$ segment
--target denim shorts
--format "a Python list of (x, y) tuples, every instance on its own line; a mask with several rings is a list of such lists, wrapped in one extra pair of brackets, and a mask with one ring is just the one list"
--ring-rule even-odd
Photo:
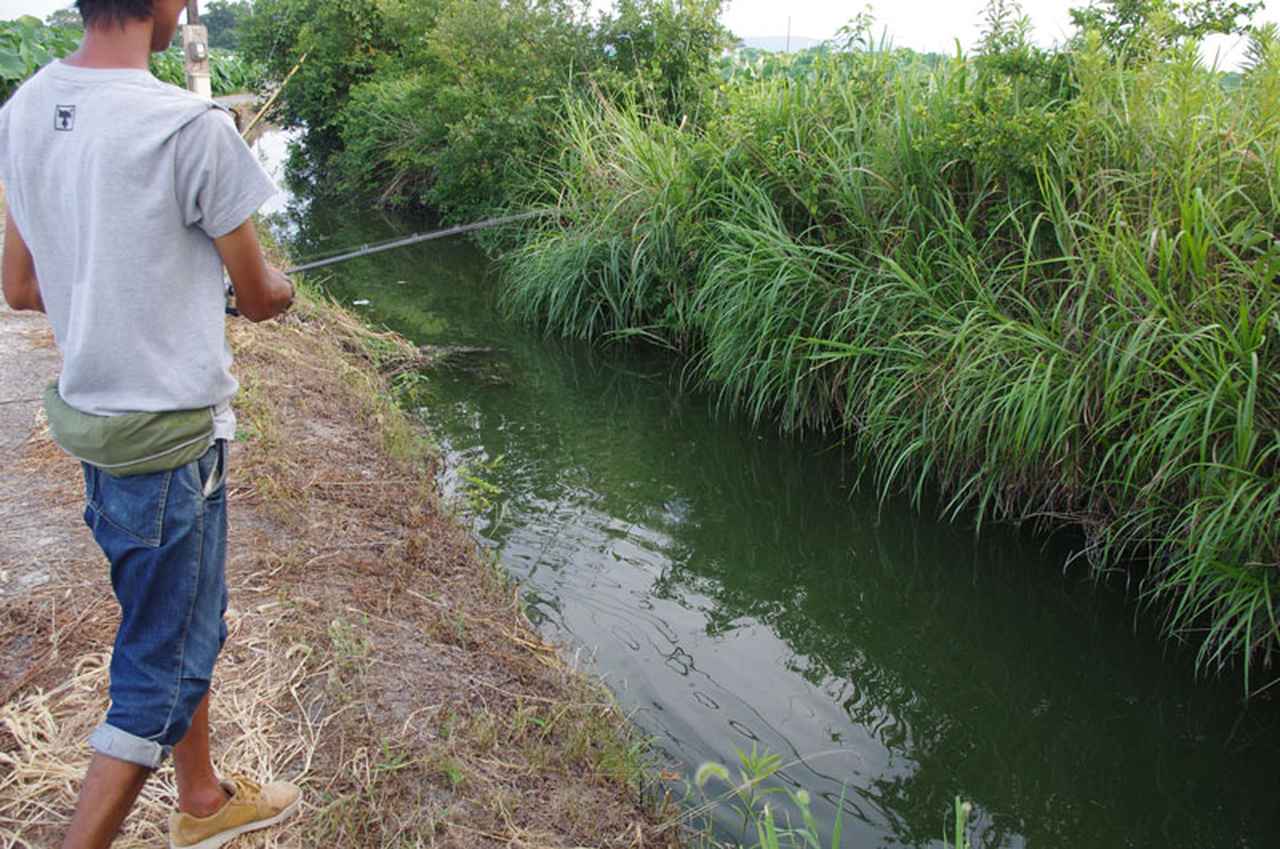
[(99, 753), (151, 768), (158, 767), (189, 728), (193, 714), (209, 688), (214, 664), (228, 633), (223, 618), (227, 604), (225, 565), (227, 525), (225, 488), (227, 444), (219, 439), (201, 459), (170, 471), (119, 478), (83, 463), (86, 492), (85, 520), (110, 563), (110, 580), (122, 614), (110, 665), (110, 705), (105, 722), (95, 730), (89, 742)]

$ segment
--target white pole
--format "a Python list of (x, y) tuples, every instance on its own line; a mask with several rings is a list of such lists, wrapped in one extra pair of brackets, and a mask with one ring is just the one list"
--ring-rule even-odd
[(212, 98), (207, 29), (199, 23), (197, 0), (187, 0), (187, 22), (182, 28), (182, 42), (185, 61), (186, 85), (188, 90), (208, 99)]

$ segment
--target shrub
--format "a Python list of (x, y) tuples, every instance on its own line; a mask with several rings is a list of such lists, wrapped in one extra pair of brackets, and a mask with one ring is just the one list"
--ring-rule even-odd
[[(286, 127), (306, 127), (308, 142), (307, 158), (313, 169), (320, 172), (340, 146), (340, 111), (353, 87), (374, 75), (380, 63), (399, 52), (399, 35), (390, 24), (385, 10), (392, 7), (373, 0), (354, 0), (337, 4), (323, 0), (257, 0), (249, 17), (240, 26), (240, 39), (247, 58), (262, 65), (270, 78), (280, 80), (306, 55), (307, 59), (278, 99), (281, 118)], [(430, 15), (429, 4), (420, 10), (423, 15)]]
[[(264, 70), (260, 65), (246, 60), (238, 53), (220, 49), (211, 49), (210, 56), (211, 89), (214, 97), (260, 89), (264, 81)], [(173, 47), (165, 51), (152, 54), (150, 60), (150, 72), (162, 81), (181, 87), (186, 86), (185, 58), (181, 48)]]
[(556, 0), (522, 0), (518, 2), (447, 0), (414, 55), (418, 70), (407, 74), (398, 64), (388, 64), (384, 72), (354, 93), (341, 112), (342, 139), (349, 152), (339, 162), (339, 171), (349, 185), (372, 187), (366, 173), (372, 161), (387, 175), (382, 197), (430, 206), (454, 219), (475, 218), (504, 205), (524, 178), (519, 167), (542, 156), (561, 117), (561, 92), (576, 85), (575, 78), (589, 70), (593, 61), (587, 24), (570, 4)]
[(697, 116), (712, 103), (710, 97), (715, 88), (718, 57), (731, 41), (731, 35), (718, 21), (725, 0), (617, 0), (612, 11), (602, 17), (595, 31), (595, 38), (604, 61), (612, 73), (599, 82), (608, 88), (640, 95), (651, 102), (661, 117), (677, 122), (688, 116)]
[(25, 79), (46, 63), (71, 53), (78, 45), (81, 34), (79, 30), (69, 27), (54, 27), (46, 26), (34, 17), (26, 16), (13, 20), (0, 22), (0, 102), (6, 100)]
[(284, 94), (286, 122), (308, 128), (305, 152), (312, 172), (390, 204), (428, 207), (450, 219), (473, 218), (510, 204), (515, 196), (525, 197), (531, 171), (546, 157), (564, 117), (565, 93), (642, 100), (660, 115), (677, 118), (696, 113), (714, 92), (716, 56), (728, 37), (717, 21), (721, 0), (624, 0), (592, 25), (585, 5), (575, 0), (440, 0), (425, 7), (388, 0), (365, 0), (339, 8), (314, 0), (261, 0), (242, 36), (252, 55), (281, 77), (305, 51), (310, 58)]

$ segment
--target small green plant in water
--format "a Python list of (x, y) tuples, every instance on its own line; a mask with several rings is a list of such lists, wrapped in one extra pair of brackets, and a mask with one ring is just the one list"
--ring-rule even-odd
[[(695, 774), (695, 786), (705, 797), (707, 784), (713, 779), (717, 779), (730, 787), (728, 794), (708, 799), (709, 806), (727, 800), (742, 817), (741, 831), (744, 838), (754, 830), (756, 841), (750, 849), (824, 849), (820, 827), (812, 812), (812, 800), (808, 791), (761, 786), (784, 767), (781, 756), (766, 751), (760, 752), (754, 744), (750, 752), (738, 751), (739, 770), (736, 784), (728, 768), (716, 762), (704, 763)], [(973, 805), (957, 796), (955, 800), (954, 838), (949, 840), (944, 827), (943, 842), (950, 849), (972, 849), (968, 828)], [(781, 820), (768, 799), (776, 795), (783, 795), (799, 812), (799, 824), (793, 824), (791, 814), (783, 812)], [(834, 822), (829, 844), (832, 849), (841, 847), (843, 816), (838, 813)], [(842, 812), (845, 796), (843, 791), (836, 809)]]
[(402, 407), (410, 409), (417, 409), (425, 406), (431, 384), (428, 375), (419, 371), (405, 371), (397, 374), (391, 379), (391, 384), (397, 403)]
[[(819, 826), (812, 812), (810, 794), (803, 789), (795, 791), (779, 787), (762, 787), (764, 783), (783, 768), (781, 755), (760, 750), (753, 744), (750, 752), (738, 751), (739, 781), (735, 784), (729, 771), (724, 765), (712, 762), (704, 763), (695, 774), (695, 786), (704, 793), (708, 782), (716, 778), (730, 786), (730, 793), (720, 799), (732, 799), (732, 804), (742, 817), (741, 831), (744, 837), (754, 829), (757, 849), (801, 849), (822, 849)], [(784, 814), (781, 824), (767, 799), (776, 795), (784, 795), (800, 813), (800, 825), (792, 825), (790, 814)], [(834, 849), (841, 846), (843, 817), (837, 814), (829, 845)]]
[(781, 788), (764, 788), (760, 785), (775, 774), (781, 767), (781, 757), (777, 754), (759, 752), (754, 744), (750, 752), (738, 751), (740, 781), (735, 785), (727, 768), (719, 763), (704, 763), (695, 774), (695, 783), (699, 790), (704, 790), (706, 785), (714, 777), (730, 786), (735, 806), (742, 814), (742, 831), (746, 833), (749, 823), (760, 814), (757, 809), (766, 797), (782, 792)]
[[(955, 800), (955, 818), (954, 843), (948, 843), (949, 849), (972, 849), (972, 845), (968, 837), (968, 820), (972, 812), (972, 803), (963, 800), (958, 795)], [(944, 843), (947, 841), (944, 828)]]
[(495, 473), (505, 459), (505, 455), (499, 455), (491, 460), (477, 460), (459, 467), (460, 488), (467, 510), (473, 513), (485, 513), (493, 507), (496, 499), (504, 493), (502, 487), (488, 479)]

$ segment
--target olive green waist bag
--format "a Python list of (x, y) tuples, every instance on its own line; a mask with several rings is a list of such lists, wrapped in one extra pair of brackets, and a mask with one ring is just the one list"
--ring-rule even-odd
[(61, 397), (54, 382), (44, 392), (44, 406), (54, 440), (67, 454), (116, 476), (129, 476), (175, 469), (199, 459), (213, 443), (214, 425), (214, 409), (210, 407), (182, 411), (142, 412), (103, 416), (85, 413), (69, 405)]

